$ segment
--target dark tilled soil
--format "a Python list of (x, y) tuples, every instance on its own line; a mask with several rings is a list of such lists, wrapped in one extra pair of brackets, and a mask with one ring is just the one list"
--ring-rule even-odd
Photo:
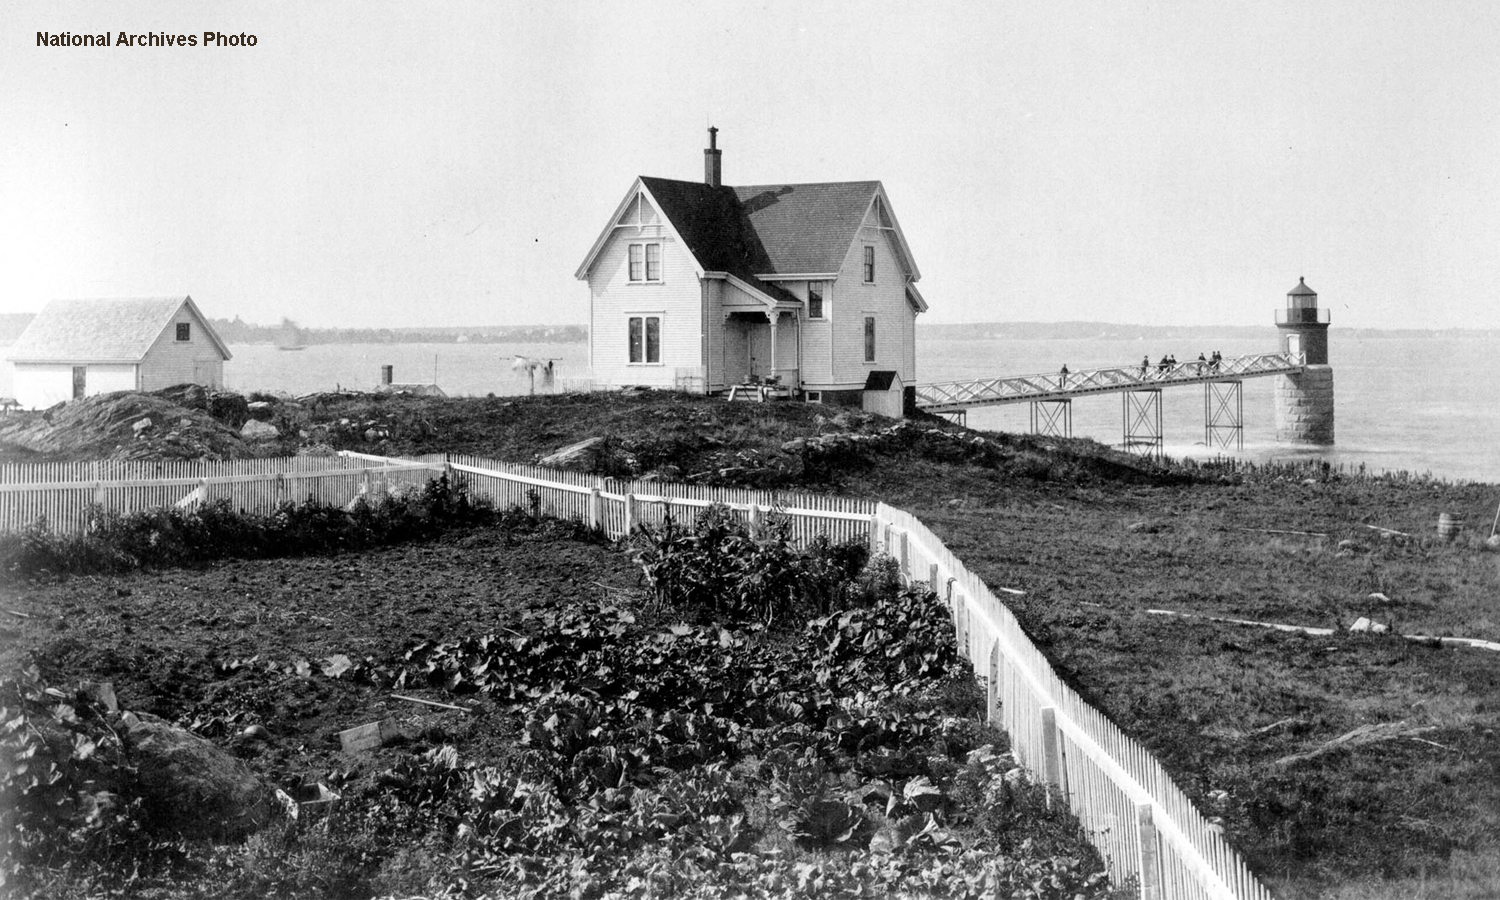
[[(66, 687), (81, 681), (111, 681), (123, 708), (152, 713), (197, 729), (246, 760), (267, 779), (283, 786), (340, 773), (368, 774), (388, 765), (413, 744), (456, 743), (465, 759), (489, 759), (506, 751), (509, 739), (491, 705), (477, 697), (457, 701), (474, 711), (468, 714), (401, 700), (350, 672), (336, 678), (324, 674), (325, 661), (337, 655), (388, 665), (413, 643), (524, 627), (523, 613), (563, 605), (580, 597), (635, 592), (638, 571), (626, 554), (541, 529), (529, 534), (482, 528), (451, 534), (437, 541), (346, 555), (220, 563), (202, 568), (145, 572), (115, 577), (82, 577), (48, 585), (0, 583), (0, 665), (8, 672), (34, 658), (48, 679)], [(395, 719), (405, 736), (387, 749), (355, 756), (342, 753), (339, 731), (388, 717)], [(453, 704), (451, 694), (412, 689), (396, 692)], [(240, 732), (257, 723), (270, 731), (270, 740), (247, 739)]]

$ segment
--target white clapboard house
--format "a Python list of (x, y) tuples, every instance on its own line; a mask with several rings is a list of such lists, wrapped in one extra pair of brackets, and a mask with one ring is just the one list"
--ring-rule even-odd
[(888, 399), (876, 406), (887, 412), (893, 392), (898, 415), (901, 393), (915, 378), (915, 318), (928, 307), (915, 286), (920, 274), (880, 181), (730, 186), (721, 184), (721, 154), (711, 127), (703, 183), (642, 176), (635, 179), (575, 274), (590, 287), (590, 366), (596, 387), (650, 386), (719, 394), (745, 384), (773, 384), (784, 392), (813, 401), (869, 404), (876, 391)]
[(195, 383), (214, 388), (223, 387), (223, 365), (232, 355), (189, 296), (162, 298), (101, 299), (66, 299), (49, 302), (14, 343), (7, 355), (12, 365), (14, 397), (23, 408), (41, 408), (72, 399), (121, 390), (153, 391), (181, 383)]

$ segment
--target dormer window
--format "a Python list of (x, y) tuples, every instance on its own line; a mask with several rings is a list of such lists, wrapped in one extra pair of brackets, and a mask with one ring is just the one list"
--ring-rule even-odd
[(874, 283), (875, 279), (875, 247), (867, 244), (864, 248), (864, 261), (863, 265), (864, 277), (864, 283)]
[(175, 340), (179, 342), (187, 342), (191, 340), (191, 323), (176, 323), (175, 329)]
[(821, 319), (825, 318), (824, 307), (824, 299), (825, 283), (821, 281), (814, 281), (808, 283), (808, 299), (807, 306), (809, 319)]
[(629, 281), (634, 282), (661, 282), (661, 243), (631, 243), (629, 247)]

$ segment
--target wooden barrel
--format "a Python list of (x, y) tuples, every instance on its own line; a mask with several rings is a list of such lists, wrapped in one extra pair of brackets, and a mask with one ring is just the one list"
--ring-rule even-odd
[(1455, 517), (1448, 513), (1440, 513), (1437, 524), (1437, 532), (1439, 537), (1444, 540), (1452, 540), (1459, 532), (1461, 528), (1461, 524)]

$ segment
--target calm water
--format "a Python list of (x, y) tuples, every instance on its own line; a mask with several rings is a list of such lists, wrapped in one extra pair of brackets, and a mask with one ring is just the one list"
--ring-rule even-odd
[[(1244, 381), (1245, 456), (1259, 461), (1314, 456), (1349, 465), (1500, 483), (1500, 406), (1487, 374), (1500, 353), (1500, 341), (1479, 338), (1363, 339), (1343, 336), (1330, 334), (1336, 396), (1336, 446), (1328, 451), (1295, 451), (1274, 442), (1272, 377)], [(393, 345), (316, 345), (291, 353), (262, 345), (232, 345), (233, 358), (225, 367), (226, 386), (241, 391), (261, 390), (303, 393), (337, 387), (368, 389), (379, 382), (381, 365), (392, 365), (397, 382), (435, 382), (451, 395), (518, 395), (530, 390), (525, 372), (512, 369), (516, 356), (554, 360), (559, 389), (587, 385), (587, 347), (582, 344), (397, 344)], [(917, 340), (918, 379), (926, 382), (1057, 371), (1064, 362), (1073, 370), (1138, 363), (1144, 354), (1154, 360), (1170, 352), (1183, 362), (1218, 348), (1226, 357), (1275, 350), (1275, 334), (1260, 340), (1223, 341), (1213, 346), (1175, 346), (1168, 342), (1113, 339), (997, 340)], [(1168, 454), (1179, 457), (1214, 456), (1204, 444), (1204, 396), (1201, 388), (1185, 387), (1163, 391), (1163, 418)], [(1123, 435), (1121, 395), (1103, 395), (1073, 402), (1074, 433), (1116, 445)], [(971, 411), (968, 423), (977, 428), (1023, 431), (1029, 427), (1028, 404)], [(0, 365), (0, 395), (9, 389), (9, 367)]]

